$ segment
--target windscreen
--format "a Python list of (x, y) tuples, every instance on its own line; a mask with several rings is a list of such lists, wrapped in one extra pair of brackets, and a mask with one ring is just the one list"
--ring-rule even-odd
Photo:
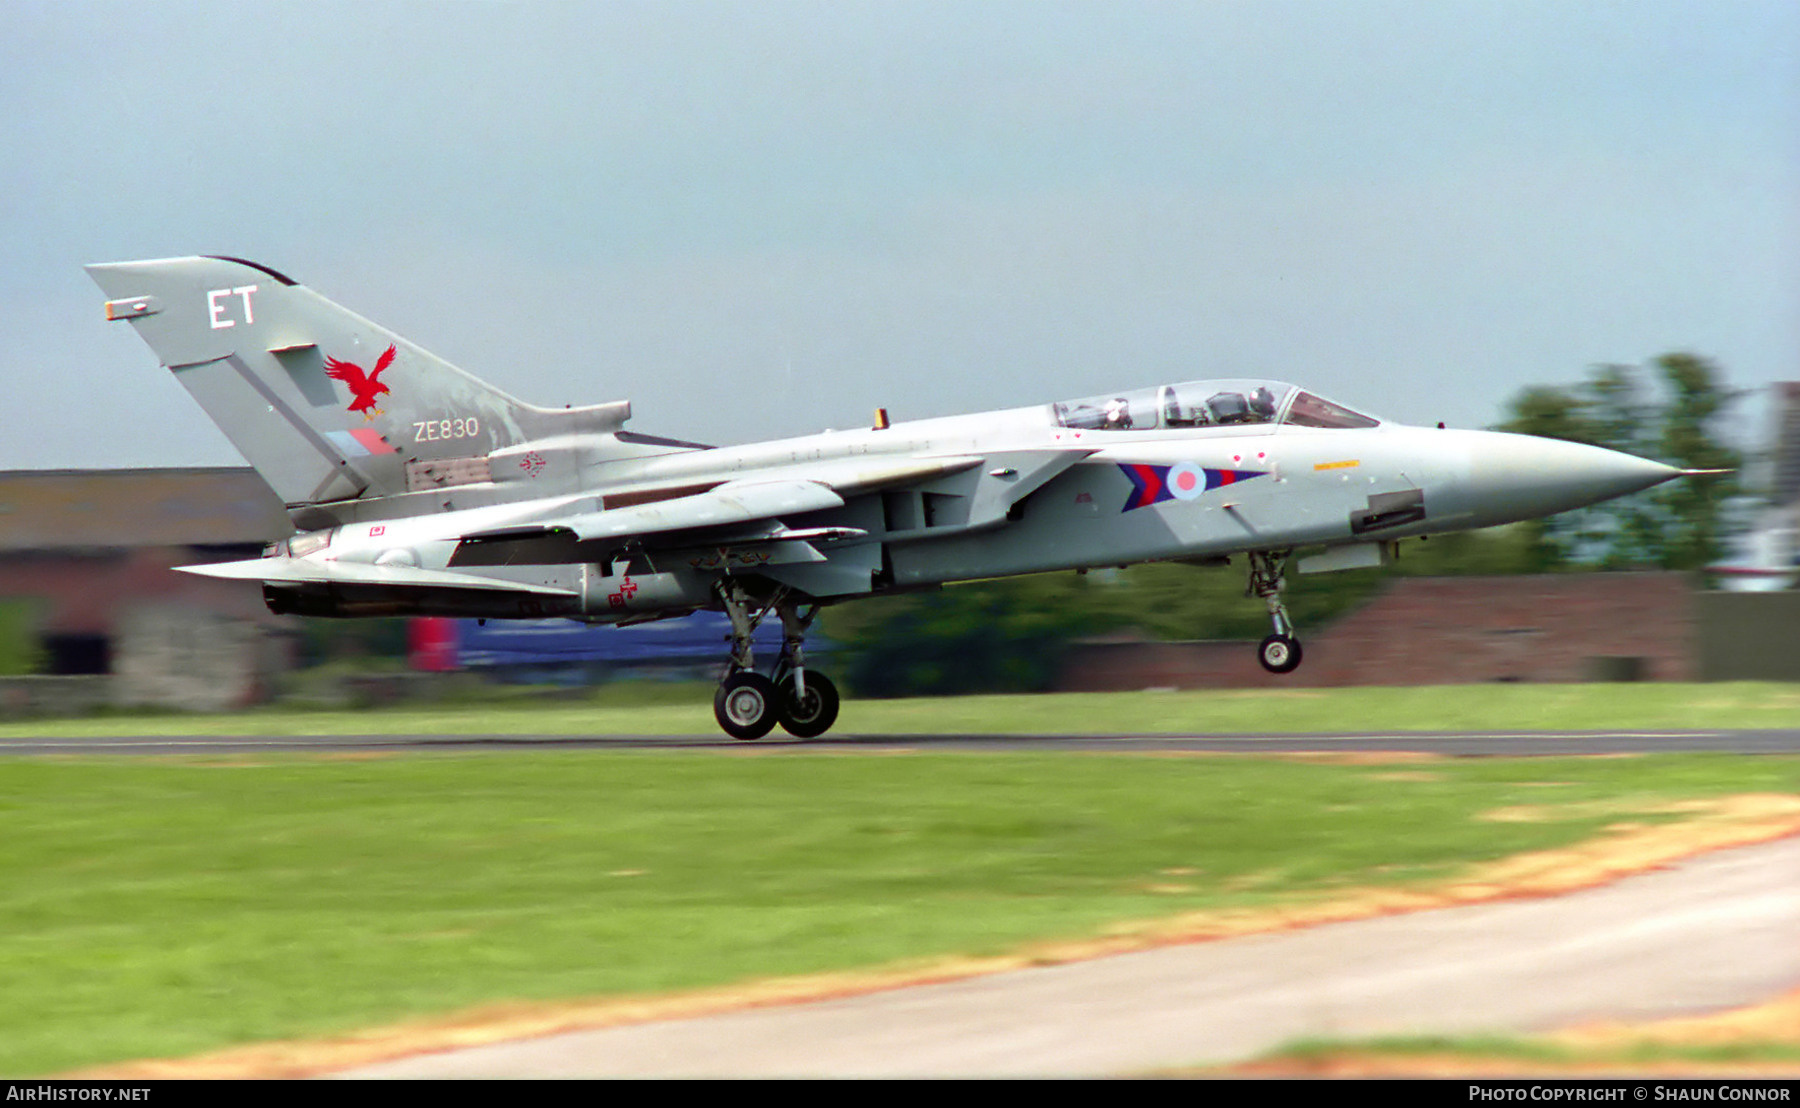
[(1378, 426), (1378, 420), (1354, 411), (1334, 402), (1304, 391), (1299, 391), (1290, 405), (1283, 422), (1294, 425), (1334, 429), (1368, 428)]

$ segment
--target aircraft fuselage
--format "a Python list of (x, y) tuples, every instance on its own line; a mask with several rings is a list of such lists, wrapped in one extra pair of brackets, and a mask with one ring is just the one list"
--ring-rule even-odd
[[(256, 560), (183, 568), (211, 576), (260, 581), (272, 609), (310, 615), (563, 616), (597, 622), (633, 622), (717, 607), (733, 620), (732, 650), (714, 707), (721, 725), (738, 738), (757, 738), (778, 722), (797, 736), (818, 735), (836, 718), (837, 696), (827, 679), (807, 672), (801, 641), (821, 604), (969, 579), (1169, 560), (1247, 560), (1250, 592), (1267, 603), (1274, 632), (1258, 649), (1264, 667), (1286, 673), (1300, 663), (1300, 643), (1279, 596), (1290, 557), (1303, 572), (1381, 564), (1399, 539), (1537, 518), (1640, 490), (1681, 475), (1671, 467), (1586, 445), (1492, 432), (1417, 428), (1381, 421), (1287, 383), (1252, 380), (1191, 381), (1000, 411), (912, 421), (721, 448), (627, 432), (628, 400), (560, 410), (525, 404), (267, 267), (232, 258), (190, 257), (89, 266), (108, 297), (106, 317), (129, 322), (289, 507), (297, 531)], [(783, 650), (767, 676), (756, 670), (750, 644), (756, 621), (773, 612), (784, 625)]]
[[(595, 491), (445, 510), (433, 514), (346, 523), (329, 531), (330, 543), (305, 556), (320, 563), (369, 564), (476, 573), (568, 591), (570, 603), (538, 605), (530, 614), (568, 614), (595, 620), (639, 619), (661, 608), (707, 607), (711, 578), (721, 572), (759, 572), (823, 600), (971, 579), (1166, 560), (1219, 558), (1246, 551), (1388, 543), (1408, 537), (1497, 525), (1577, 507), (1662, 476), (1668, 467), (1578, 444), (1498, 433), (1403, 426), (1339, 429), (1270, 425), (1134, 431), (1075, 430), (1049, 425), (1041, 406), (701, 450), (690, 449), (593, 465), (583, 480)], [(781, 541), (706, 542), (641, 556), (634, 569), (628, 544), (577, 543), (545, 548), (555, 559), (535, 563), (527, 552), (496, 565), (467, 557), (462, 537), (646, 496), (735, 482), (803, 480), (837, 471), (876, 473), (890, 460), (937, 462), (956, 471), (898, 487), (875, 488), (836, 507), (783, 520), (790, 527), (854, 532), (829, 543), (829, 559), (817, 561)], [(470, 498), (481, 490), (452, 488), (441, 499)], [(1177, 487), (1169, 479), (1197, 472), (1193, 487)]]

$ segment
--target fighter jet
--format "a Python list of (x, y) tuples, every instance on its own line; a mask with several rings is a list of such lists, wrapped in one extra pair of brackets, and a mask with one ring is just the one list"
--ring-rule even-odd
[[(722, 609), (733, 630), (713, 708), (721, 728), (738, 739), (759, 739), (778, 725), (799, 738), (823, 734), (837, 718), (840, 696), (828, 677), (807, 667), (802, 643), (820, 609), (834, 603), (965, 580), (1166, 560), (1218, 564), (1240, 556), (1273, 624), (1257, 653), (1266, 670), (1291, 673), (1302, 661), (1301, 642), (1281, 598), (1289, 566), (1303, 573), (1385, 564), (1401, 539), (1537, 518), (1642, 490), (1682, 475), (1682, 469), (1596, 447), (1520, 435), (1399, 425), (1278, 380), (1187, 381), (977, 414), (892, 423), (881, 410), (870, 427), (746, 445), (712, 446), (627, 431), (629, 400), (560, 410), (523, 403), (262, 264), (211, 256), (89, 265), (111, 320), (127, 320), (288, 507), (295, 531), (256, 559), (182, 568), (194, 573), (260, 582), (272, 611), (313, 616), (560, 617), (616, 625)], [(770, 613), (780, 620), (784, 644), (765, 674), (753, 658), (752, 632)]]

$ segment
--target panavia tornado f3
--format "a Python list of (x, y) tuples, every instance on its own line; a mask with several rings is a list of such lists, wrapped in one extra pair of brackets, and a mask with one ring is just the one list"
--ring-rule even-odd
[[(806, 667), (802, 641), (823, 605), (968, 579), (1170, 560), (1220, 563), (1243, 554), (1250, 593), (1266, 602), (1273, 630), (1257, 649), (1263, 667), (1284, 674), (1301, 664), (1301, 645), (1281, 599), (1285, 573), (1369, 567), (1390, 560), (1396, 540), (1541, 517), (1642, 490), (1682, 475), (1681, 469), (1591, 446), (1512, 434), (1397, 425), (1276, 380), (1191, 381), (991, 412), (890, 424), (880, 411), (873, 427), (719, 448), (627, 431), (629, 401), (555, 410), (521, 402), (263, 265), (226, 257), (189, 257), (87, 266), (107, 297), (106, 318), (128, 321), (287, 505), (296, 531), (257, 559), (182, 568), (209, 576), (260, 581), (271, 610), (314, 616), (559, 617), (618, 625), (713, 609), (727, 613), (734, 633), (713, 706), (721, 728), (739, 739), (761, 738), (777, 725), (800, 738), (823, 734), (836, 719), (840, 699), (830, 679)], [(772, 612), (784, 627), (783, 647), (765, 674), (752, 657), (752, 630)]]

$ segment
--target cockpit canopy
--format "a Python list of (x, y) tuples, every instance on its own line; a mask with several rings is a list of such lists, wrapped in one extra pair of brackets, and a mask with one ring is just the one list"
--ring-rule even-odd
[(1284, 382), (1248, 379), (1226, 379), (1173, 384), (1052, 404), (1052, 417), (1057, 425), (1074, 429), (1103, 430), (1151, 430), (1263, 424), (1276, 424), (1337, 429), (1378, 427), (1380, 421)]

